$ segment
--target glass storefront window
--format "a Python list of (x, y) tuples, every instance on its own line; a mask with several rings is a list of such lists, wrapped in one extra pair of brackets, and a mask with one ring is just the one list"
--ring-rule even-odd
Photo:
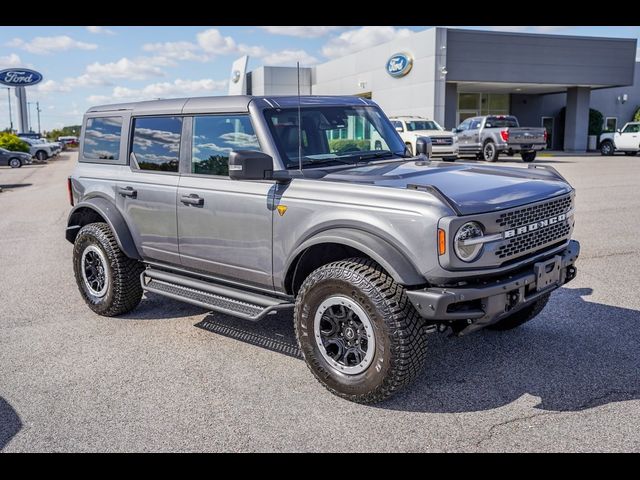
[(479, 102), (479, 98), (480, 94), (476, 93), (459, 93), (458, 108), (460, 110), (474, 110), (478, 109)]

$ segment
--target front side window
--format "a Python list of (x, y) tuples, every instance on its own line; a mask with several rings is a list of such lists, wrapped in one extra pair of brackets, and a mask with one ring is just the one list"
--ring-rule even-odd
[(83, 156), (90, 159), (109, 160), (118, 160), (119, 156), (122, 125), (122, 117), (96, 117), (87, 119), (85, 127), (83, 150)]
[(434, 121), (429, 121), (423, 120), (425, 121), (407, 121), (407, 131), (430, 130), (443, 130), (441, 126)]
[(228, 176), (228, 166), (229, 154), (234, 150), (251, 150), (260, 151), (258, 140), (248, 115), (219, 115), (214, 116), (206, 116), (194, 117), (193, 126), (191, 173), (209, 175)]
[(463, 131), (468, 130), (471, 123), (471, 119), (467, 119), (463, 121), (457, 128), (458, 131)]
[(298, 112), (297, 108), (283, 109), (267, 109), (264, 114), (282, 159), (287, 168), (297, 168), (299, 164), (299, 151), (302, 155), (302, 166), (312, 168), (319, 165), (330, 165), (353, 164), (363, 161), (400, 156), (404, 156), (405, 146), (392, 125), (376, 107), (362, 106), (314, 106), (301, 108), (301, 125), (298, 121)]
[(624, 129), (622, 133), (636, 133), (640, 132), (640, 124), (628, 124)]
[(168, 172), (178, 172), (180, 144), (182, 125), (182, 119), (178, 117), (141, 117), (134, 120), (134, 126), (132, 146), (131, 150), (135, 157), (136, 166), (141, 170)]

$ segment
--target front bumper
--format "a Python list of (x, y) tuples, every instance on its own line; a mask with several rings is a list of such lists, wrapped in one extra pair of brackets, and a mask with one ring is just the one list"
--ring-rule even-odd
[(579, 255), (580, 246), (577, 241), (571, 240), (565, 249), (549, 259), (533, 264), (523, 272), (503, 278), (481, 286), (452, 288), (446, 287), (427, 288), (418, 290), (407, 291), (408, 297), (420, 315), (425, 319), (438, 322), (445, 321), (464, 320), (475, 328), (464, 330), (475, 330), (496, 322), (502, 318), (531, 304), (540, 297), (552, 291), (573, 279), (577, 271), (574, 264)]

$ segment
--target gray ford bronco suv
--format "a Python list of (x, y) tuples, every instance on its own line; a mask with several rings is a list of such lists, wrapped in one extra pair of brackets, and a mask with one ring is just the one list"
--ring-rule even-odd
[(415, 378), (427, 355), (426, 334), (438, 331), (464, 335), (484, 327), (501, 330), (514, 328), (535, 317), (545, 306), (552, 291), (575, 277), (579, 243), (571, 239), (574, 222), (574, 190), (558, 172), (548, 167), (527, 168), (430, 161), (430, 139), (419, 139), (413, 157), (389, 120), (373, 101), (355, 97), (267, 97), (233, 96), (164, 100), (93, 107), (84, 116), (78, 164), (68, 183), (72, 207), (65, 236), (73, 245), (74, 273), (81, 295), (93, 312), (110, 317), (135, 309), (146, 291), (252, 321), (292, 308), (297, 341), (308, 366), (317, 379), (332, 392), (348, 400), (365, 403), (384, 400)]

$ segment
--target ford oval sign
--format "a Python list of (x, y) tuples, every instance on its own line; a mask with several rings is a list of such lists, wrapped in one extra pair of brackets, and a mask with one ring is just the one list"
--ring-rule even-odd
[(402, 77), (408, 74), (412, 68), (413, 62), (413, 58), (409, 54), (405, 53), (397, 53), (390, 57), (387, 62), (386, 67), (387, 73), (393, 77)]
[(33, 70), (21, 68), (14, 68), (10, 69), (7, 69), (0, 71), (0, 83), (12, 87), (27, 86), (34, 85), (42, 81), (43, 78), (41, 74)]

